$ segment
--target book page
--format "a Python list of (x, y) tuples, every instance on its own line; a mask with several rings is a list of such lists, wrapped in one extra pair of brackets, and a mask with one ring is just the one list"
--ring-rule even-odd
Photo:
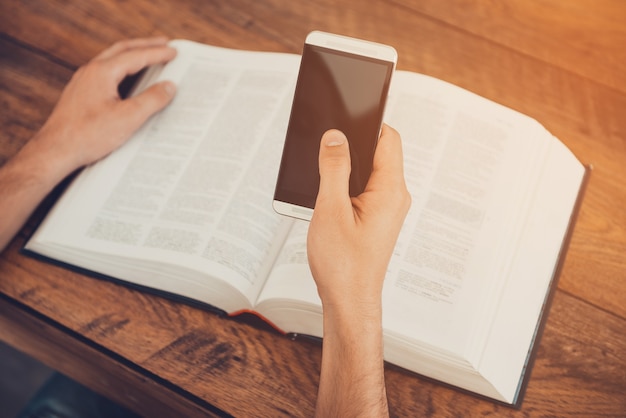
[(567, 229), (573, 227), (576, 203), (582, 193), (581, 189), (585, 174), (585, 168), (560, 141), (550, 141), (547, 162), (542, 169), (541, 179), (529, 200), (533, 202), (525, 218), (524, 226), (515, 253), (507, 272), (509, 279), (500, 296), (500, 302), (484, 332), (487, 338), (485, 345), (475, 344), (472, 355), (481, 373), (512, 403), (517, 400), (522, 380), (509, 379), (506, 370), (515, 370), (521, 378), (529, 372), (527, 364), (541, 319), (547, 317), (548, 288), (556, 287), (558, 262), (565, 254)]
[[(130, 259), (182, 267), (222, 279), (234, 286), (251, 301), (255, 299), (290, 223), (272, 211), (271, 201), (299, 60), (298, 55), (247, 52), (210, 47), (185, 41), (174, 41), (179, 56), (161, 70), (153, 70), (160, 79), (172, 79), (178, 86), (177, 94), (172, 104), (147, 123), (128, 143), (105, 159), (84, 171), (46, 221), (37, 240), (54, 242), (59, 246), (111, 256), (111, 260)], [(179, 287), (165, 279), (161, 282), (139, 283), (152, 287)], [(133, 277), (118, 278), (139, 281), (146, 275), (138, 273)], [(232, 310), (226, 301), (219, 301), (219, 308)], [(180, 274), (177, 280), (190, 280)], [(195, 275), (200, 286), (204, 280)]]
[[(533, 201), (531, 197), (542, 174), (550, 146), (557, 141), (534, 120), (452, 85), (426, 76), (399, 71), (394, 75), (385, 121), (400, 132), (403, 140), (406, 180), (413, 202), (390, 263), (384, 287), (384, 325), (386, 334), (440, 354), (446, 352), (453, 358), (464, 358), (466, 363), (478, 362), (477, 354), (484, 345), (490, 331), (490, 321), (498, 307), (498, 298), (507, 284), (507, 276), (525, 226), (524, 217)], [(263, 311), (271, 304), (275, 310), (288, 299), (293, 306), (299, 302), (312, 311), (320, 312), (321, 306), (306, 260), (306, 228), (295, 226), (284, 246), (258, 302)], [(528, 278), (539, 282), (544, 278)]]
[(323, 334), (322, 313), (322, 306), (313, 277), (308, 264), (306, 244), (309, 222), (301, 220), (296, 220), (279, 254), (256, 304), (256, 309), (282, 330), (289, 332), (303, 333), (321, 338)]
[(521, 216), (519, 206), (523, 200), (523, 190), (530, 186), (524, 183), (540, 161), (537, 157), (543, 152), (541, 144), (525, 138), (534, 136), (533, 123), (511, 111), (446, 83), (424, 76), (400, 71), (396, 74), (390, 97), (387, 122), (399, 131), (403, 139), (406, 181), (413, 199), (411, 208), (395, 250), (385, 288), (384, 299), (390, 307), (386, 312), (386, 329), (399, 332), (409, 331), (407, 336), (431, 345), (462, 353), (469, 342), (472, 330), (470, 326), (491, 293), (496, 291), (497, 266), (507, 252), (501, 241), (500, 227), (514, 228), (515, 218)]
[[(384, 327), (387, 334), (437, 357), (457, 356), (477, 371), (486, 360), (485, 347), (492, 347), (507, 338), (518, 345), (520, 354), (507, 371), (506, 360), (499, 363), (500, 371), (516, 386), (521, 366), (517, 361), (525, 358), (532, 336), (527, 333), (493, 331), (496, 321), (509, 324), (526, 323), (533, 330), (543, 301), (540, 297), (517, 302), (509, 289), (523, 287), (545, 296), (553, 271), (546, 267), (541, 273), (513, 271), (520, 253), (528, 254), (528, 247), (538, 244), (524, 238), (528, 230), (540, 223), (551, 251), (535, 252), (524, 261), (553, 268), (574, 205), (575, 193), (580, 184), (583, 167), (563, 145), (540, 125), (530, 118), (447, 83), (417, 74), (398, 72), (394, 80), (387, 121), (399, 131), (403, 139), (406, 179), (413, 198), (413, 204), (395, 249), (384, 289)], [(548, 183), (554, 186), (562, 182), (558, 187), (568, 191), (566, 200), (560, 193), (542, 193), (538, 200), (536, 191)], [(441, 379), (435, 369), (422, 372)], [(515, 303), (515, 311), (502, 309)], [(394, 353), (387, 358), (394, 363)], [(559, 169), (549, 169), (556, 163)]]

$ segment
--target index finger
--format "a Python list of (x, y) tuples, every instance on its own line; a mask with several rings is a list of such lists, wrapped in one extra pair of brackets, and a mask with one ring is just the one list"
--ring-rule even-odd
[(166, 45), (168, 41), (167, 37), (161, 36), (160, 37), (140, 38), (129, 39), (116, 42), (111, 46), (104, 50), (93, 59), (108, 59), (124, 51), (138, 48), (142, 48)]
[(383, 124), (381, 134), (376, 149), (373, 162), (373, 170), (367, 185), (366, 189), (396, 187), (400, 185), (404, 187), (404, 179), (403, 156), (401, 138), (398, 132), (390, 126)]
[(115, 82), (120, 83), (122, 79), (128, 75), (134, 74), (146, 67), (151, 65), (165, 63), (173, 59), (177, 53), (176, 49), (165, 45), (153, 47), (138, 48), (125, 51), (114, 56), (108, 61), (112, 68), (111, 69)]

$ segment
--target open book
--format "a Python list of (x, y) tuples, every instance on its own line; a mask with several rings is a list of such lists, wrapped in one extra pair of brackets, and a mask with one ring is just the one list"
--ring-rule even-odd
[[(25, 246), (24, 251), (127, 283), (196, 300), (232, 315), (253, 311), (284, 332), (322, 337), (321, 304), (307, 263), (306, 246), (307, 223), (282, 217), (273, 211), (271, 202), (300, 59), (299, 55), (231, 50), (183, 41), (172, 42), (179, 52), (175, 60), (165, 66), (150, 68), (136, 86), (138, 92), (156, 80), (169, 79), (178, 83), (178, 94), (170, 106), (150, 120), (128, 143), (101, 161), (84, 169), (71, 183)], [(409, 370), (508, 404), (519, 403), (529, 361), (564, 248), (587, 170), (564, 145), (533, 119), (442, 81), (416, 73), (397, 71), (392, 82), (385, 121), (399, 131), (403, 139), (406, 178), (413, 202), (390, 263), (383, 290), (383, 316), (386, 360)]]

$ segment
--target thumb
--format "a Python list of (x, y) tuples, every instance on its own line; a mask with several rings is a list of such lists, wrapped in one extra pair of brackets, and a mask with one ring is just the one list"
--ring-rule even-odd
[(174, 83), (170, 81), (163, 81), (153, 85), (138, 95), (124, 101), (127, 107), (125, 110), (127, 117), (131, 117), (135, 118), (136, 125), (139, 126), (145, 122), (150, 116), (162, 109), (171, 102), (175, 95), (176, 91), (176, 87)]
[(351, 165), (349, 145), (346, 137), (340, 130), (332, 129), (325, 132), (321, 140), (319, 157), (320, 186), (316, 206), (316, 210), (319, 204), (326, 205), (337, 205), (342, 206), (347, 200), (349, 203), (349, 180), (351, 169)]

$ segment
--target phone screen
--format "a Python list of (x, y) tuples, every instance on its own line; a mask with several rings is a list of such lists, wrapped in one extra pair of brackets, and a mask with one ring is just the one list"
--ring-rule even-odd
[(349, 140), (352, 168), (350, 179), (350, 196), (356, 196), (363, 191), (371, 173), (373, 158), (378, 138), (391, 77), (394, 69), (394, 63), (305, 43), (292, 107), (274, 199), (299, 206), (314, 208), (319, 186), (319, 170), (318, 159), (320, 140), (325, 131), (332, 128), (341, 130)]

